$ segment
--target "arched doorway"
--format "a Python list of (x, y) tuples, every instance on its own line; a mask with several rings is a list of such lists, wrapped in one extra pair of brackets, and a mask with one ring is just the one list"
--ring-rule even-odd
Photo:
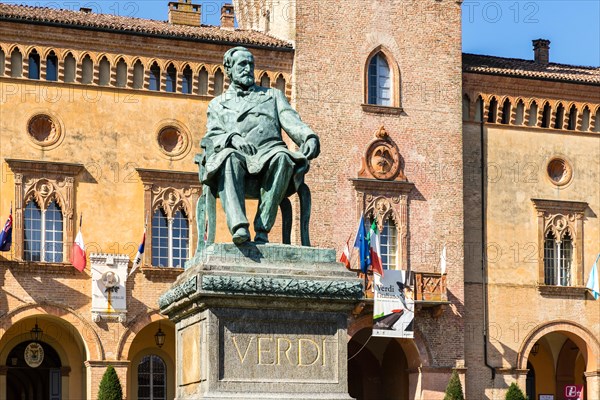
[(527, 396), (535, 395), (537, 399), (539, 395), (552, 395), (556, 400), (564, 399), (565, 386), (572, 386), (583, 387), (583, 400), (596, 400), (588, 397), (585, 388), (585, 379), (584, 374), (586, 370), (588, 350), (584, 342), (573, 334), (564, 332), (550, 332), (538, 339), (527, 357), (527, 366), (528, 372), (526, 380)]
[[(22, 318), (23, 313), (10, 315), (10, 320), (6, 317), (0, 321), (6, 329), (0, 339), (0, 367), (7, 374), (0, 374), (0, 399), (44, 399), (59, 400), (91, 398), (86, 390), (87, 381), (86, 370), (84, 363), (88, 358), (86, 343), (82, 335), (90, 336), (90, 332), (80, 326), (74, 326), (67, 318), (74, 322), (78, 322), (71, 315), (64, 313), (62, 318), (54, 315), (34, 313), (26, 309), (28, 315)], [(25, 360), (25, 348), (34, 341), (41, 344), (44, 355), (43, 363), (31, 371), (22, 371), (27, 364)], [(36, 341), (31, 330), (36, 327), (41, 330)], [(32, 384), (41, 382), (42, 390)], [(23, 387), (27, 387), (24, 397), (21, 396)], [(31, 380), (28, 374), (35, 375)], [(48, 378), (44, 375), (49, 374)]]
[[(128, 398), (144, 400), (163, 400), (175, 398), (175, 325), (167, 319), (151, 322), (142, 328), (136, 333), (127, 352), (127, 359), (131, 362), (129, 370), (128, 383)], [(160, 348), (156, 343), (155, 336), (159, 329), (165, 334), (164, 343)]]
[(8, 353), (7, 374), (7, 399), (30, 400), (61, 400), (61, 368), (62, 364), (59, 356), (55, 349), (50, 345), (41, 341), (38, 342), (30, 340), (18, 344)]
[(371, 337), (371, 328), (365, 328), (354, 334), (348, 345), (348, 383), (350, 396), (359, 400), (409, 400), (409, 382), (407, 357), (401, 345), (397, 339), (389, 338)]

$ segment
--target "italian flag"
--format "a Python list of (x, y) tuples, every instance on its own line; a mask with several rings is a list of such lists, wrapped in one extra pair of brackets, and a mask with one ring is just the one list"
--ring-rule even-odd
[(82, 219), (80, 216), (80, 222), (79, 231), (74, 242), (71, 259), (72, 265), (82, 273), (86, 266), (86, 256), (85, 247), (81, 231), (81, 223)]
[(350, 251), (348, 241), (347, 241), (343, 250), (342, 254), (340, 258), (340, 262), (344, 263), (344, 264), (347, 269), (350, 269), (351, 266), (350, 261)]
[(380, 242), (380, 238), (379, 233), (376, 222), (374, 220), (368, 233), (369, 241), (370, 257), (371, 261), (371, 265), (373, 272), (378, 274), (382, 277), (384, 275), (383, 270), (381, 258)]

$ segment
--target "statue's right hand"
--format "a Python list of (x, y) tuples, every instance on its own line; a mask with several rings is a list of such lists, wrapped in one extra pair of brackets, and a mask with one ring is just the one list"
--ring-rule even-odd
[(246, 154), (250, 155), (254, 155), (257, 151), (256, 147), (252, 144), (248, 143), (246, 139), (238, 135), (234, 135), (231, 140), (231, 145), (236, 149)]

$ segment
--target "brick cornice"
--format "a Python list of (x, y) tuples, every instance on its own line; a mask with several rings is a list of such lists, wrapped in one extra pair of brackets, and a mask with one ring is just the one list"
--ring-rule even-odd
[(407, 194), (412, 191), (415, 185), (411, 182), (405, 181), (388, 181), (372, 179), (352, 178), (350, 180), (356, 190), (360, 192), (375, 191), (379, 191), (383, 190), (389, 193), (400, 194)]

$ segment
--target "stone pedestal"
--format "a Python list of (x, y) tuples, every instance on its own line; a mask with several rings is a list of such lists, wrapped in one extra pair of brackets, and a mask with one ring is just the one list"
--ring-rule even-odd
[(261, 245), (247, 244), (239, 247), (232, 244), (216, 244), (208, 247), (201, 256), (188, 261), (186, 270), (159, 300), (160, 310), (176, 323), (177, 359), (177, 399), (349, 399), (347, 384), (347, 316), (363, 294), (360, 280), (335, 260), (335, 251), (284, 245)]

